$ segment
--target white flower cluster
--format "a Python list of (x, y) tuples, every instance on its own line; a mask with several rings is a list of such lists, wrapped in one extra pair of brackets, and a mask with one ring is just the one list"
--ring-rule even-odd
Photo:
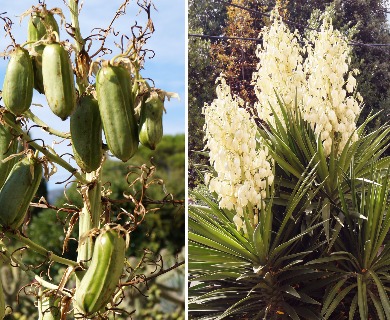
[[(355, 131), (357, 118), (360, 112), (359, 102), (363, 102), (359, 93), (356, 94), (357, 99), (353, 96), (356, 86), (356, 80), (353, 75), (358, 73), (358, 71), (348, 72), (350, 60), (350, 48), (341, 33), (337, 30), (333, 30), (331, 23), (328, 19), (324, 19), (320, 32), (311, 32), (309, 41), (313, 44), (307, 46), (308, 56), (304, 65), (305, 74), (307, 75), (307, 83), (302, 108), (304, 119), (310, 123), (316, 134), (321, 136), (326, 155), (330, 155), (332, 144), (335, 140), (337, 152), (341, 153), (350, 137), (352, 141), (356, 141), (358, 137)], [(346, 74), (348, 77), (345, 82)]]
[[(351, 135), (351, 140), (356, 142), (357, 136), (355, 131), (357, 118), (360, 112), (361, 95), (355, 92), (356, 88), (356, 81), (354, 77), (359, 71), (349, 72), (350, 50), (346, 40), (339, 31), (333, 29), (329, 19), (324, 19), (320, 32), (311, 31), (305, 45), (300, 45), (301, 41), (297, 33), (292, 34), (281, 20), (275, 9), (272, 18), (274, 23), (262, 32), (263, 36), (263, 46), (258, 46), (257, 56), (261, 60), (253, 77), (258, 101), (256, 105), (258, 116), (274, 125), (274, 115), (278, 116), (283, 121), (276, 97), (276, 92), (288, 107), (295, 107), (295, 97), (297, 97), (298, 106), (305, 120), (309, 122), (317, 135), (321, 137), (326, 155), (330, 154), (333, 142), (337, 153), (341, 153)], [(305, 61), (302, 57), (307, 52)], [(270, 104), (275, 111), (271, 109)]]
[[(226, 80), (221, 77), (217, 89), (217, 98), (210, 105), (206, 104), (203, 110), (205, 117), (205, 133), (206, 147), (209, 151), (210, 162), (216, 171), (216, 176), (206, 175), (206, 181), (211, 191), (218, 193), (219, 207), (237, 211), (234, 221), (239, 229), (243, 226), (243, 211), (246, 206), (257, 208), (265, 205), (263, 200), (266, 196), (265, 188), (267, 179), (269, 185), (273, 183), (272, 161), (268, 153), (268, 149), (257, 139), (257, 126), (249, 114), (244, 108), (244, 103), (240, 98), (231, 96), (230, 87), (226, 84)], [(254, 223), (258, 224), (255, 218)]]
[(254, 105), (261, 120), (267, 121), (274, 125), (274, 112), (280, 118), (282, 115), (278, 103), (276, 93), (280, 96), (287, 105), (294, 105), (296, 96), (300, 100), (302, 99), (304, 83), (306, 81), (302, 63), (303, 61), (302, 55), (304, 50), (299, 44), (300, 38), (297, 32), (291, 33), (275, 10), (274, 10), (271, 16), (273, 23), (269, 28), (264, 28), (262, 33), (263, 37), (263, 46), (259, 45), (257, 48), (256, 54), (259, 59), (258, 71), (253, 73), (253, 79), (255, 87), (255, 91), (258, 101)]

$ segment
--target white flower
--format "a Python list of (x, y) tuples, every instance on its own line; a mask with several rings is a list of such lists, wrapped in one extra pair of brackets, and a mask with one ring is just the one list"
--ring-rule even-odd
[(243, 222), (242, 218), (238, 215), (237, 214), (233, 217), (233, 221), (236, 225), (238, 231), (240, 231), (241, 227), (242, 229)]

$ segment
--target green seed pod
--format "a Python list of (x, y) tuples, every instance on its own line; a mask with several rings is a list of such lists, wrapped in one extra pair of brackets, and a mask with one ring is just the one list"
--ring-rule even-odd
[(61, 299), (57, 297), (49, 296), (51, 297), (43, 297), (42, 299), (41, 312), (40, 310), (39, 320), (60, 320), (61, 318), (61, 312), (60, 305)]
[[(17, 159), (16, 157), (9, 160), (3, 163), (2, 160), (3, 160), (11, 155), (16, 153), (18, 148), (18, 143), (15, 137), (12, 133), (11, 128), (5, 124), (0, 124), (0, 188), (2, 187)], [(2, 113), (2, 117), (6, 117), (8, 120), (15, 121), (15, 117), (10, 113)]]
[(4, 80), (2, 96), (6, 108), (14, 114), (19, 115), (28, 110), (31, 104), (32, 100), (34, 80), (32, 61), (27, 50), (17, 46), (11, 54), (11, 57), (9, 62), (7, 68)]
[(13, 229), (17, 229), (22, 224), (30, 203), (37, 191), (42, 177), (42, 165), (33, 157), (25, 157), (17, 163), (14, 166), (11, 171), (0, 192), (0, 225)]
[(71, 62), (67, 51), (58, 43), (53, 43), (46, 46), (43, 52), (42, 59), (42, 71), (44, 88), (47, 101), (49, 106), (53, 112), (63, 120), (70, 116), (74, 110), (76, 105), (76, 92), (75, 90), (73, 72)]
[[(27, 41), (30, 42), (36, 42), (45, 38), (49, 32), (55, 31), (59, 36), (59, 27), (52, 13), (45, 11), (40, 11), (32, 14), (28, 24)], [(38, 53), (32, 57), (33, 68), (34, 72), (34, 87), (39, 93), (43, 94), (44, 90), (42, 74), (42, 55), (45, 45), (41, 44), (43, 45), (34, 46), (34, 50)]]
[(131, 101), (131, 80), (129, 72), (123, 66), (112, 66), (108, 64), (102, 67), (97, 74), (96, 84), (98, 103), (104, 131), (108, 147), (114, 156), (125, 162), (133, 156), (137, 150), (138, 146), (138, 130), (134, 112), (134, 107)]
[(164, 105), (163, 101), (158, 96), (157, 92), (152, 92), (149, 98), (143, 103), (141, 107), (139, 129), (139, 139), (142, 144), (152, 150), (154, 150), (159, 142), (161, 141), (163, 134), (163, 126), (162, 119), (163, 115)]
[(86, 314), (92, 314), (102, 309), (110, 300), (118, 283), (123, 270), (125, 258), (125, 251), (126, 247), (124, 238), (114, 229), (108, 229), (100, 234), (95, 241), (93, 254), (91, 263), (80, 283), (80, 285), (77, 289), (75, 295), (74, 300), (80, 310)]
[(71, 116), (70, 121), (70, 128), (72, 143), (75, 159), (78, 165), (83, 171), (88, 172), (94, 171), (98, 169), (100, 165), (102, 157), (102, 125), (99, 111), (98, 102), (91, 96), (84, 96), (79, 99), (78, 105), (75, 111)]
[(43, 39), (48, 33), (55, 31), (59, 35), (59, 27), (52, 13), (46, 10), (46, 11), (35, 12), (32, 14), (28, 24), (28, 30), (27, 37), (28, 35), (27, 42), (32, 42), (30, 41), (36, 42)]

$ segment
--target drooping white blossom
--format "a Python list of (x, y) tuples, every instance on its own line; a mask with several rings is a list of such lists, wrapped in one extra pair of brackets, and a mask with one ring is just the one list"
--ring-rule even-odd
[(217, 98), (209, 105), (205, 105), (203, 112), (205, 116), (205, 133), (206, 147), (209, 152), (210, 161), (217, 174), (213, 176), (209, 174), (206, 178), (210, 191), (218, 193), (219, 207), (237, 211), (234, 221), (239, 230), (243, 226), (243, 209), (248, 206), (259, 209), (265, 197), (266, 179), (271, 185), (274, 179), (272, 167), (272, 162), (267, 149), (257, 137), (257, 127), (254, 121), (244, 107), (244, 102), (239, 98), (232, 95), (225, 79), (221, 77), (217, 88)]
[(274, 125), (274, 112), (278, 117), (282, 116), (278, 103), (276, 93), (277, 93), (287, 106), (294, 106), (296, 97), (299, 102), (302, 98), (304, 83), (306, 81), (303, 69), (303, 59), (302, 55), (305, 49), (300, 44), (300, 37), (298, 32), (292, 33), (282, 21), (276, 10), (274, 10), (271, 16), (273, 23), (270, 27), (264, 28), (261, 34), (263, 38), (263, 44), (258, 46), (256, 54), (259, 59), (257, 71), (253, 73), (254, 88), (258, 100), (255, 105), (258, 115), (261, 119)]
[(351, 136), (351, 141), (356, 141), (358, 137), (356, 131), (356, 121), (360, 111), (361, 96), (357, 93), (355, 98), (354, 94), (356, 87), (356, 80), (354, 76), (359, 72), (357, 70), (349, 71), (350, 55), (350, 47), (345, 38), (338, 30), (334, 30), (329, 19), (325, 18), (319, 32), (310, 32), (310, 41), (307, 47), (308, 56), (304, 64), (304, 70), (307, 80), (303, 102), (301, 106), (304, 119), (309, 122), (317, 135), (321, 137), (326, 155), (330, 155), (332, 143), (335, 143), (336, 153), (341, 153)]
[(273, 25), (263, 30), (263, 45), (258, 45), (257, 54), (260, 60), (257, 71), (253, 75), (255, 90), (258, 100), (255, 104), (259, 118), (273, 125), (275, 124), (275, 114), (283, 122), (280, 109), (277, 101), (276, 92), (288, 108), (295, 107), (295, 97), (297, 100), (299, 109), (306, 120), (321, 139), (326, 155), (330, 155), (332, 144), (339, 155), (350, 138), (352, 142), (357, 140), (356, 123), (363, 97), (356, 90), (356, 80), (354, 75), (358, 74), (358, 70), (349, 71), (350, 55), (350, 48), (346, 38), (338, 31), (333, 29), (329, 18), (325, 18), (319, 32), (312, 30), (308, 39), (300, 39), (297, 33), (291, 33), (278, 15), (278, 11), (274, 10), (271, 19)]

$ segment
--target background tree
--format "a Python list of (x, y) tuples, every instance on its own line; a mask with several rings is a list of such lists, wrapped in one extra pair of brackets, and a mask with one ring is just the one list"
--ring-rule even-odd
[[(238, 95), (247, 102), (254, 101), (255, 95), (253, 87), (251, 84), (252, 80), (252, 74), (256, 69), (257, 62), (256, 55), (256, 41), (251, 40), (229, 39), (224, 39), (216, 43), (211, 46), (211, 53), (213, 62), (217, 67), (219, 72), (223, 72), (229, 85), (234, 93)], [(223, 30), (223, 36), (229, 37), (248, 38), (255, 39), (259, 37), (259, 32), (264, 25), (267, 19), (254, 11), (264, 13), (269, 9), (267, 3), (254, 0), (247, 1), (241, 0), (232, 0), (232, 7), (222, 3), (219, 4), (227, 7), (227, 17), (226, 26)], [(247, 8), (248, 10), (233, 6), (236, 5)]]
[[(203, 132), (204, 118), (202, 114), (202, 109), (205, 102), (209, 101), (210, 97), (214, 95), (215, 80), (218, 75), (218, 71), (211, 60), (210, 47), (213, 40), (207, 40), (190, 36), (188, 46), (188, 93), (188, 139), (189, 161), (189, 185), (194, 186), (196, 179), (196, 173), (193, 165), (206, 162), (197, 152), (203, 149)], [(189, 0), (188, 5), (188, 29), (190, 34), (210, 34), (217, 35), (221, 34), (225, 22), (226, 8), (218, 4), (217, 1), (212, 1), (200, 0), (202, 1)]]

